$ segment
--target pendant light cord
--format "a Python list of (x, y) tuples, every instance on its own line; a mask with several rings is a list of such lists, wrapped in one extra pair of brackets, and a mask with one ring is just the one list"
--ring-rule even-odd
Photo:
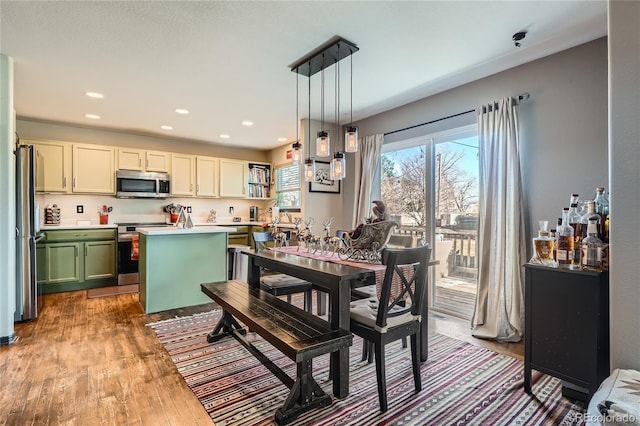
[[(335, 98), (336, 102), (335, 113), (335, 122), (338, 129), (338, 133), (337, 134), (338, 140), (336, 144), (336, 152), (339, 152), (338, 148), (339, 148), (340, 135), (339, 116), (339, 97), (340, 93), (339, 84), (339, 61), (335, 60), (335, 65), (336, 69), (335, 74), (335, 93), (336, 91)], [(338, 49), (339, 51), (339, 44)]]
[(351, 53), (350, 58), (350, 126), (353, 126), (353, 56)]
[[(308, 79), (308, 131), (308, 135), (307, 139), (308, 145), (308, 157), (310, 160), (311, 156), (311, 130), (310, 132), (311, 126), (311, 118), (310, 114), (311, 106), (311, 76), (309, 76)], [(309, 62), (309, 67), (311, 67), (311, 62)]]

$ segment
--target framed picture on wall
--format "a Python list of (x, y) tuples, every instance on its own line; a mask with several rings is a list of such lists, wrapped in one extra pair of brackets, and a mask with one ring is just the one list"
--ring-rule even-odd
[(333, 193), (340, 194), (340, 180), (330, 180), (330, 163), (326, 162), (316, 161), (315, 179), (309, 183), (309, 192), (326, 193)]

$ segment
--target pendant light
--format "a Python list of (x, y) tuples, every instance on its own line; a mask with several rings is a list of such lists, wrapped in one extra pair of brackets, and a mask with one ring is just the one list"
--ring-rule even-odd
[(298, 78), (299, 74), (296, 72), (296, 140), (292, 146), (292, 164), (297, 165), (302, 164), (302, 156), (303, 158), (302, 146), (299, 141), (299, 83)]
[(345, 145), (345, 152), (358, 152), (358, 131), (357, 127), (353, 126), (353, 56), (351, 56), (350, 61), (351, 68), (350, 73), (350, 108), (351, 112), (350, 123), (346, 128), (344, 137)]
[[(308, 89), (309, 96), (307, 138), (308, 146), (306, 154), (307, 158), (304, 164), (304, 180), (311, 183), (315, 178), (315, 162), (311, 157), (311, 76), (321, 71), (321, 129), (316, 136), (316, 157), (329, 157), (331, 153), (331, 146), (329, 133), (324, 127), (324, 70), (332, 65), (336, 65), (343, 59), (359, 51), (358, 47), (353, 43), (338, 36), (334, 36), (326, 42), (290, 65), (290, 70), (309, 78)], [(330, 172), (337, 180), (345, 177), (345, 153), (336, 150), (331, 161)], [(354, 153), (357, 149), (357, 130), (350, 124), (345, 130), (345, 135), (349, 134), (350, 141), (348, 147), (345, 139), (343, 150)], [(340, 130), (339, 115), (339, 85), (336, 83), (336, 127)], [(339, 72), (336, 70), (336, 80), (339, 81)], [(340, 148), (340, 138), (336, 145)], [(351, 102), (354, 97), (351, 92)], [(355, 131), (355, 145), (353, 141)], [(351, 69), (354, 66), (351, 61)], [(353, 80), (353, 72), (350, 79)], [(351, 121), (353, 115), (351, 110)]]
[[(346, 175), (344, 154), (337, 149), (330, 164), (330, 180), (342, 180)], [(336, 60), (335, 67), (335, 122), (337, 127), (340, 128), (339, 121), (339, 96), (340, 92), (339, 85), (339, 62)], [(338, 43), (338, 52), (340, 51), (340, 47)]]
[[(316, 146), (316, 155), (319, 157), (328, 157), (330, 154), (330, 139), (329, 132), (324, 129), (324, 67), (321, 71), (321, 130), (317, 133)], [(323, 62), (324, 60), (324, 53), (323, 55)]]
[[(311, 123), (310, 119), (311, 103), (311, 80), (309, 76), (308, 83), (308, 112), (307, 125), (308, 133), (307, 131), (308, 151), (308, 156), (305, 162), (304, 169), (304, 178), (306, 182), (313, 182), (315, 177), (315, 160), (310, 157), (311, 153)], [(309, 62), (309, 68), (311, 68), (311, 62)]]

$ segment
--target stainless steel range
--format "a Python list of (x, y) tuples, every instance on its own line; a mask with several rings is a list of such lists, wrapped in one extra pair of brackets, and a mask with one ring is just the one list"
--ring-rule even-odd
[(136, 255), (132, 255), (132, 246), (133, 242), (139, 235), (136, 228), (157, 227), (163, 227), (169, 225), (159, 222), (153, 222), (149, 223), (118, 223), (118, 285), (139, 284), (139, 272), (138, 259)]

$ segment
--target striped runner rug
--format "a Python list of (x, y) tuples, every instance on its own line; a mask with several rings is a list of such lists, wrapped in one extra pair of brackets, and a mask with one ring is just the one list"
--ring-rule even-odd
[[(350, 353), (350, 395), (342, 401), (334, 398), (331, 406), (309, 412), (295, 420), (296, 425), (583, 425), (584, 407), (561, 396), (561, 381), (534, 371), (532, 379), (533, 396), (523, 392), (523, 361), (436, 333), (429, 339), (429, 360), (422, 365), (422, 391), (415, 395), (409, 348), (403, 349), (399, 341), (386, 346), (386, 372), (389, 409), (385, 414), (379, 411), (375, 365), (360, 361), (361, 341), (356, 335)], [(181, 374), (217, 426), (230, 425), (273, 425), (275, 409), (282, 405), (288, 393), (288, 388), (231, 337), (212, 344), (206, 343), (206, 336), (214, 327), (221, 315), (220, 309), (210, 312), (166, 320), (150, 324)], [(295, 364), (254, 333), (249, 333), (248, 338), (266, 355), (291, 376), (295, 377)], [(327, 394), (332, 395), (331, 383), (328, 379), (329, 356), (314, 358), (314, 377)]]

